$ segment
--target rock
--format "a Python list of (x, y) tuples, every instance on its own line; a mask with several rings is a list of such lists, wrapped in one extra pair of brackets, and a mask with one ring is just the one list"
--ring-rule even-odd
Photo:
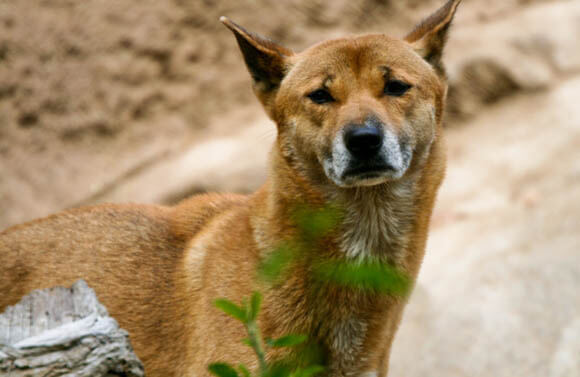
[(115, 320), (109, 316), (104, 306), (99, 303), (94, 291), (82, 280), (74, 284), (70, 289), (61, 287), (34, 291), (14, 306), (8, 307), (4, 313), (0, 315), (0, 374), (13, 377), (36, 376), (66, 376), (107, 377), (116, 376), (137, 377), (144, 376), (144, 368), (130, 345), (128, 333), (120, 328)]
[[(182, 154), (165, 160), (146, 170), (129, 178), (109, 191), (93, 199), (96, 202), (125, 202), (129, 200), (142, 203), (174, 203), (193, 194), (207, 192), (227, 192), (250, 193), (263, 184), (267, 175), (267, 157), (276, 133), (275, 125), (264, 116), (257, 119), (255, 125), (244, 128), (241, 132), (233, 132), (229, 135), (198, 143)], [(232, 128), (238, 126), (232, 122)]]
[(473, 115), (483, 106), (497, 101), (504, 97), (519, 91), (532, 91), (549, 88), (558, 77), (580, 71), (580, 53), (577, 38), (580, 31), (580, 2), (569, 1), (534, 5), (508, 17), (498, 17), (485, 24), (477, 23), (469, 25), (459, 24), (452, 34), (446, 59), (450, 81), (449, 104), (449, 114), (461, 117)]
[(562, 335), (559, 342), (551, 364), (550, 377), (562, 377), (577, 376), (580, 372), (580, 316), (566, 328), (562, 331)]
[[(452, 119), (475, 115), (484, 107), (494, 104), (501, 99), (518, 93), (549, 89), (559, 75), (573, 72), (572, 66), (580, 69), (580, 58), (569, 60), (566, 70), (556, 64), (557, 57), (564, 53), (573, 54), (577, 50), (569, 35), (575, 35), (580, 15), (580, 3), (568, 2), (564, 3), (537, 4), (516, 12), (507, 18), (491, 18), (488, 23), (473, 25), (459, 23), (452, 34), (446, 61), (449, 68), (450, 84), (449, 111)], [(209, 141), (199, 141), (183, 152), (164, 160), (138, 172), (102, 191), (84, 203), (121, 202), (131, 201), (153, 203), (173, 203), (191, 194), (210, 191), (226, 192), (233, 191), (245, 193), (252, 192), (263, 182), (267, 173), (266, 158), (270, 143), (275, 133), (273, 126), (263, 114), (244, 124), (254, 124), (240, 127), (240, 120), (228, 114), (220, 118), (220, 128), (229, 130), (227, 136), (215, 137)], [(555, 31), (545, 27), (545, 22), (540, 20), (559, 25)], [(534, 200), (524, 198), (519, 200), (533, 204)]]
[[(391, 375), (411, 377), (427, 376), (562, 377), (580, 377), (580, 339), (578, 316), (580, 309), (580, 258), (578, 237), (580, 226), (580, 132), (579, 121), (580, 75), (545, 93), (521, 95), (487, 108), (466, 127), (448, 129), (449, 163), (447, 174), (439, 195), (426, 254), (416, 291), (411, 298), (395, 341), (391, 358)], [(531, 194), (538, 199), (532, 207), (525, 201)], [(449, 212), (466, 214), (450, 218)]]

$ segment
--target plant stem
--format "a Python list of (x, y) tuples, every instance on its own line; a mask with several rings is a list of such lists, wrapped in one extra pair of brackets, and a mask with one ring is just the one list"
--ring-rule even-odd
[(257, 356), (259, 364), (261, 376), (265, 375), (267, 368), (265, 357), (264, 347), (262, 338), (258, 327), (255, 320), (253, 320), (246, 323), (246, 326), (249, 337), (250, 342)]

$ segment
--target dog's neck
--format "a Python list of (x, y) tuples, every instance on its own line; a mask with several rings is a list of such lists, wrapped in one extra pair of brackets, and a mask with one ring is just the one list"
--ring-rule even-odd
[[(351, 260), (363, 260), (371, 258), (395, 264), (401, 261), (405, 254), (415, 218), (415, 203), (417, 192), (417, 174), (412, 174), (399, 180), (369, 187), (340, 188), (327, 180), (316, 177), (315, 182), (300, 169), (284, 158), (274, 149), (272, 156), (272, 165), (270, 181), (266, 186), (267, 204), (266, 215), (270, 223), (278, 221), (286, 222), (295, 218), (294, 213), (297, 208), (306, 206), (314, 209), (332, 206), (338, 208), (342, 214), (342, 219), (336, 230), (334, 239), (337, 250), (334, 256), (342, 256)], [(273, 233), (268, 244), (272, 247), (276, 247), (272, 242), (280, 242)], [(282, 228), (293, 224), (280, 224)], [(259, 231), (263, 235), (268, 232)]]
[(386, 183), (370, 187), (358, 187), (339, 191), (334, 195), (336, 202), (345, 210), (340, 239), (340, 248), (348, 259), (363, 260), (373, 258), (396, 264), (402, 260), (407, 250), (414, 217), (414, 204), (416, 178), (410, 177), (396, 182)]

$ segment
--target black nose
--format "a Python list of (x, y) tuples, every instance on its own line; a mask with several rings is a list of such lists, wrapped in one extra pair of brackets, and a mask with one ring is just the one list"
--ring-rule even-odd
[(352, 127), (347, 130), (344, 135), (344, 141), (347, 148), (354, 157), (361, 159), (368, 159), (373, 157), (378, 154), (383, 142), (383, 133), (378, 127)]

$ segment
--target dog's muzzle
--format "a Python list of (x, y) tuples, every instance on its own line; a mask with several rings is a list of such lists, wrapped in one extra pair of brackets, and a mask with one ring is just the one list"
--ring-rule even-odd
[(323, 162), (324, 169), (328, 177), (338, 185), (343, 187), (376, 185), (391, 179), (401, 178), (409, 167), (412, 155), (412, 149), (408, 143), (401, 142), (400, 138), (388, 128), (371, 121), (362, 126), (353, 125), (345, 127), (342, 132), (334, 140), (331, 156)]

